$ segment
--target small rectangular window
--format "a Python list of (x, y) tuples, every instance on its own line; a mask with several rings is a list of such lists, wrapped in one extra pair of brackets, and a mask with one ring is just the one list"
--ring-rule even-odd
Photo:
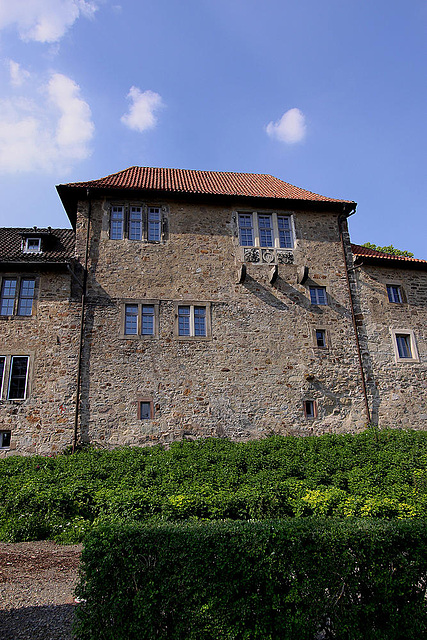
[(153, 402), (151, 401), (140, 401), (139, 403), (139, 407), (138, 412), (140, 421), (141, 420), (151, 420), (153, 417)]
[(123, 239), (124, 231), (124, 206), (112, 206), (111, 210), (110, 233), (110, 238), (115, 240), (119, 240)]
[(41, 238), (27, 238), (25, 239), (24, 248), (24, 252), (29, 253), (40, 253), (41, 251)]
[(0, 449), (10, 449), (11, 431), (0, 431)]
[(239, 230), (240, 242), (241, 246), (254, 246), (254, 236), (253, 229), (252, 214), (239, 214)]
[(142, 207), (132, 206), (130, 207), (129, 222), (129, 240), (142, 240)]
[(158, 337), (159, 331), (159, 301), (148, 300), (144, 302), (133, 302), (125, 303), (123, 307), (122, 324), (122, 332), (125, 337), (130, 336), (142, 338)]
[(304, 405), (304, 413), (306, 418), (313, 418), (317, 417), (317, 409), (316, 402), (313, 400), (304, 400), (303, 407)]
[(25, 399), (27, 387), (28, 369), (29, 356), (12, 356), (11, 359), (9, 384), (8, 399), (11, 400), (20, 400)]
[(400, 304), (403, 303), (403, 299), (402, 294), (401, 287), (397, 285), (387, 285), (387, 290), (389, 302), (394, 303)]
[(17, 278), (4, 278), (2, 284), (1, 292), (0, 297), (0, 315), (13, 315), (14, 311), (15, 304), (15, 300), (17, 285)]
[(413, 357), (412, 352), (410, 334), (396, 334), (396, 339), (397, 347), (399, 358), (405, 359)]
[(310, 287), (310, 296), (311, 304), (316, 305), (327, 305), (326, 287), (321, 287), (318, 286), (314, 287)]
[(148, 207), (148, 233), (147, 238), (149, 242), (160, 242), (161, 238), (161, 211), (159, 207)]
[(326, 334), (325, 330), (321, 329), (317, 329), (316, 332), (316, 343), (317, 347), (321, 348), (325, 348), (326, 346)]
[(404, 330), (391, 330), (394, 351), (396, 362), (419, 362), (419, 358), (416, 343), (414, 332), (411, 330), (406, 331)]

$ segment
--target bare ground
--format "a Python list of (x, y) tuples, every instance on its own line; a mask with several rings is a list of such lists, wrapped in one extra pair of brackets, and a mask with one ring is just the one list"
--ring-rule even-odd
[(74, 591), (77, 581), (81, 550), (81, 545), (63, 546), (47, 541), (19, 543), (0, 543), (0, 640), (72, 640), (71, 626), (75, 608)]

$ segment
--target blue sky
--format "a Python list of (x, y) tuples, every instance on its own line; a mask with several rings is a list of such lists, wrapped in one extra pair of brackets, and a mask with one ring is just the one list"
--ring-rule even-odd
[(413, 251), (416, 257), (427, 259), (425, 236), (427, 120), (427, 0), (376, 0), (180, 0), (0, 0), (0, 154), (1, 226), (69, 226), (54, 187), (59, 183), (95, 179), (133, 165), (266, 173), (315, 192), (358, 202), (357, 214), (349, 222), (353, 241), (395, 246)]

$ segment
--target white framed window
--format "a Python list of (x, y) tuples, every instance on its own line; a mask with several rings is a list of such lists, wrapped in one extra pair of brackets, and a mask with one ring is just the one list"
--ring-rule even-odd
[(389, 302), (397, 304), (401, 304), (405, 301), (404, 300), (402, 289), (400, 285), (387, 284), (387, 293)]
[(175, 327), (175, 337), (182, 339), (204, 339), (212, 337), (211, 336), (210, 303), (197, 303), (177, 302), (175, 316), (176, 320)]
[(4, 431), (0, 431), (0, 449), (10, 449), (11, 432), (10, 430), (6, 430)]
[(123, 306), (122, 333), (124, 337), (129, 338), (135, 337), (138, 338), (151, 338), (158, 337), (159, 333), (159, 301), (147, 300), (142, 301), (133, 301), (125, 302)]
[(294, 246), (294, 235), (292, 215), (273, 212), (238, 212), (239, 241), (241, 246), (246, 247), (274, 248), (279, 249), (292, 249)]
[(28, 237), (24, 239), (24, 244), (23, 251), (26, 253), (41, 253), (41, 238), (39, 237)]
[(0, 356), (0, 401), (3, 397), (3, 386), (5, 374), (6, 364), (6, 357), (4, 356)]
[(142, 204), (122, 203), (110, 204), (110, 232), (109, 236), (111, 240), (121, 240), (126, 239), (134, 241), (143, 241), (153, 243), (160, 243), (166, 239), (167, 221), (167, 208), (164, 206), (149, 206)]
[(13, 315), (26, 316), (31, 316), (33, 313), (33, 305), (35, 297), (36, 283), (35, 278), (19, 277), (3, 277), (0, 292), (0, 316), (9, 316)]
[(310, 296), (310, 300), (312, 305), (327, 305), (328, 303), (327, 298), (326, 287), (320, 286), (310, 286), (309, 288)]
[(7, 399), (10, 400), (24, 400), (27, 394), (27, 390), (29, 366), (29, 356), (15, 355), (17, 356), (11, 356), (10, 360), (10, 364), (8, 388)]
[(394, 353), (396, 362), (404, 362), (408, 363), (419, 362), (419, 357), (414, 332), (411, 330), (398, 330), (391, 329)]

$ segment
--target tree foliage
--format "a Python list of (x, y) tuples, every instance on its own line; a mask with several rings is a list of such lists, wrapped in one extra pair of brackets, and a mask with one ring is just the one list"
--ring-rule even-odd
[(413, 253), (406, 250), (401, 250), (396, 248), (392, 245), (381, 247), (369, 242), (365, 242), (362, 246), (370, 249), (385, 253), (392, 255), (406, 257), (414, 257)]

